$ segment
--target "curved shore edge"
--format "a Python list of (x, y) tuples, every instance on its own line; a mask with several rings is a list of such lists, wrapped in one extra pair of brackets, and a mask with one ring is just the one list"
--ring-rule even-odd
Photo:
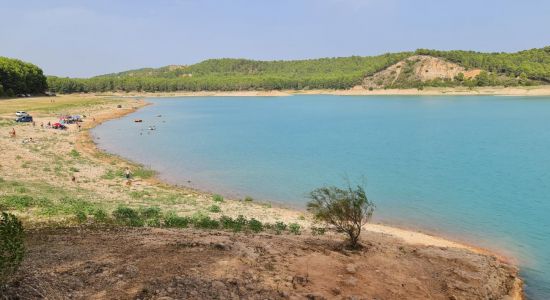
[[(488, 295), (497, 299), (522, 299), (522, 287), (517, 268), (504, 257), (451, 239), (380, 224), (368, 224), (363, 232), (364, 249), (351, 253), (342, 248), (342, 235), (329, 231), (322, 237), (310, 233), (310, 216), (302, 211), (265, 203), (228, 200), (218, 204), (222, 212), (211, 212), (212, 194), (165, 183), (137, 164), (100, 150), (93, 140), (90, 129), (103, 122), (127, 115), (149, 104), (141, 99), (70, 95), (53, 98), (18, 99), (1, 101), (0, 116), (2, 122), (12, 119), (14, 111), (25, 110), (32, 114), (37, 124), (13, 124), (18, 136), (0, 135), (2, 165), (0, 169), (0, 196), (14, 196), (0, 199), (28, 226), (28, 255), (23, 264), (12, 294), (24, 298), (38, 298), (36, 289), (51, 298), (67, 298), (79, 293), (84, 298), (105, 298), (108, 288), (117, 288), (118, 299), (134, 299), (142, 288), (159, 289), (150, 281), (162, 278), (161, 289), (168, 289), (180, 275), (190, 273), (180, 271), (195, 269), (189, 276), (192, 284), (202, 282), (196, 287), (207, 294), (216, 280), (221, 278), (228, 287), (242, 287), (254, 294), (270, 289), (276, 292), (281, 285), (291, 295), (309, 298), (319, 291), (331, 300), (337, 291), (341, 297), (365, 294), (386, 299), (427, 299), (431, 298), (486, 299)], [(193, 227), (182, 230), (168, 228), (111, 226), (96, 220), (95, 212), (100, 208), (108, 215), (122, 205), (136, 209), (157, 208), (163, 212), (189, 216), (201, 211), (217, 219), (222, 216), (254, 218), (270, 224), (279, 221), (299, 224), (302, 228), (300, 236), (287, 232), (279, 236), (271, 231), (255, 234), (236, 234), (223, 230), (211, 232)], [(73, 124), (63, 131), (40, 126), (58, 120), (60, 115), (87, 115), (81, 129)], [(136, 176), (129, 185), (120, 173), (127, 167), (149, 176)], [(85, 212), (90, 219), (83, 223), (79, 221), (77, 212)], [(171, 298), (186, 298), (176, 292)], [(232, 274), (218, 273), (233, 269)], [(29, 205), (18, 205), (20, 199)], [(287, 299), (281, 295), (272, 298)]]
[[(403, 240), (406, 244), (428, 246), (442, 248), (453, 248), (466, 250), (471, 252), (494, 257), (507, 264), (511, 264), (512, 259), (496, 253), (492, 251), (464, 243), (455, 241), (442, 237), (436, 236), (421, 232), (380, 224), (366, 224), (365, 231), (388, 235)], [(130, 98), (136, 98), (135, 105), (129, 109), (110, 111), (104, 112), (95, 116), (96, 122), (88, 125), (87, 129), (91, 129), (107, 121), (123, 117), (151, 104), (151, 103), (139, 98), (145, 96), (157, 97), (159, 95), (153, 94), (141, 94)], [(263, 92), (229, 93), (225, 92), (217, 93), (211, 93), (199, 92), (190, 94), (186, 93), (185, 96), (287, 96), (291, 94), (275, 92)], [(98, 148), (89, 130), (85, 130), (79, 135), (77, 147), (93, 155), (93, 153), (101, 153), (104, 151)], [(516, 276), (508, 299), (512, 299), (516, 300), (524, 299), (523, 282), (519, 276)], [(148, 181), (153, 184), (160, 184), (177, 188), (160, 180), (155, 176)], [(194, 193), (204, 194), (210, 197), (210, 194), (200, 191), (192, 189)], [(127, 159), (118, 157), (132, 164), (136, 164)], [(550, 87), (543, 92), (550, 94)], [(318, 94), (320, 91), (311, 91), (311, 94)], [(172, 97), (175, 95), (169, 94), (162, 97)], [(116, 94), (112, 96), (120, 96)]]
[(102, 94), (107, 95), (123, 97), (207, 97), (215, 96), (226, 97), (236, 96), (240, 97), (255, 96), (273, 96), (312, 95), (373, 96), (379, 96), (383, 95), (388, 96), (442, 96), (446, 95), (453, 96), (479, 96), (483, 95), (504, 96), (550, 96), (550, 85), (543, 85), (541, 86), (519, 87), (479, 87), (471, 89), (463, 87), (455, 88), (449, 88), (427, 87), (421, 90), (417, 89), (377, 89), (371, 90), (358, 86), (351, 89), (343, 90), (322, 89), (304, 90), (279, 90), (257, 91), (199, 91), (193, 92), (187, 91), (165, 92), (114, 92)]

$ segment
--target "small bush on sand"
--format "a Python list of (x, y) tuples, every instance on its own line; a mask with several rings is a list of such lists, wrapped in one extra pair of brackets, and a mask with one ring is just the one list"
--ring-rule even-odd
[(98, 209), (94, 211), (93, 212), (92, 214), (95, 222), (103, 223), (107, 221), (108, 219), (107, 213), (102, 209)]
[(73, 149), (70, 152), (70, 156), (74, 158), (76, 158), (80, 157), (80, 153), (77, 150)]
[(224, 197), (218, 194), (214, 194), (216, 195), (212, 195), (214, 196), (212, 197), (214, 202), (220, 202), (218, 203), (224, 202)]
[(295, 223), (290, 223), (288, 227), (289, 227), (289, 231), (293, 234), (298, 235), (300, 234), (301, 226), (299, 224)]
[(326, 228), (324, 227), (317, 227), (313, 226), (312, 225), (311, 230), (312, 235), (324, 235), (326, 232)]
[(162, 214), (161, 209), (158, 207), (147, 207), (143, 208), (139, 209), (140, 216), (145, 222), (148, 227), (160, 227)]
[(280, 234), (286, 230), (287, 226), (284, 222), (279, 221), (274, 224), (273, 229), (274, 229), (276, 234)]
[(233, 218), (223, 215), (225, 216), (221, 216), (219, 220), (220, 222), (220, 224), (223, 229), (233, 229), (234, 225), (234, 221)]
[(0, 216), (0, 292), (4, 285), (8, 284), (10, 280), (18, 269), (22, 261), (25, 254), (24, 239), (24, 231), (21, 222), (14, 215), (4, 212), (2, 212)]
[(201, 229), (218, 229), (220, 226), (220, 222), (209, 217), (209, 216), (205, 216), (195, 220), (193, 221), (195, 227)]
[(373, 203), (368, 200), (365, 191), (361, 186), (357, 186), (355, 189), (349, 186), (343, 189), (334, 186), (319, 188), (311, 192), (310, 196), (311, 200), (307, 205), (309, 211), (313, 213), (315, 219), (335, 227), (337, 231), (347, 233), (349, 240), (349, 245), (352, 249), (357, 247), (362, 226), (366, 224), (372, 216), (375, 207)]
[(119, 207), (113, 211), (113, 216), (116, 222), (121, 225), (136, 227), (140, 227), (144, 226), (144, 221), (136, 210), (128, 207), (121, 207), (123, 206)]
[(219, 213), (221, 212), (221, 208), (217, 205), (211, 205), (208, 209), (209, 212), (215, 213)]
[(76, 213), (75, 211), (75, 217), (77, 222), (81, 224), (85, 222), (86, 222), (87, 218), (87, 214), (85, 212), (81, 211), (77, 211)]
[(256, 233), (260, 232), (263, 230), (263, 226), (262, 222), (259, 221), (253, 218), (248, 221), (248, 228), (252, 231)]
[(187, 228), (191, 220), (187, 217), (182, 217), (178, 216), (174, 213), (169, 213), (164, 219), (164, 226), (166, 227), (179, 228)]
[(247, 195), (244, 199), (245, 202), (252, 202), (254, 199), (252, 197), (248, 196)]
[(155, 218), (157, 219), (161, 217), (161, 209), (158, 207), (147, 207), (143, 208), (140, 208), (139, 212), (140, 212), (141, 217), (145, 219), (151, 219)]

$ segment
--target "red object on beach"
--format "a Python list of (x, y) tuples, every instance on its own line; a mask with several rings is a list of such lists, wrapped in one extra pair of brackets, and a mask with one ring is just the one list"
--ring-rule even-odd
[(66, 127), (66, 126), (58, 122), (56, 124), (55, 122), (52, 126), (52, 128), (57, 129), (65, 129)]

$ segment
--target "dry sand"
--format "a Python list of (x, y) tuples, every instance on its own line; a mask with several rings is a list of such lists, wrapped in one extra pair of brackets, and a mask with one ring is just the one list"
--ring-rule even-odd
[(211, 91), (189, 92), (173, 92), (147, 93), (143, 92), (115, 93), (110, 93), (106, 95), (129, 97), (181, 97), (190, 96), (194, 97), (209, 96), (219, 96), (226, 97), (237, 96), (241, 97), (252, 96), (279, 96), (302, 95), (318, 95), (316, 94), (331, 95), (366, 96), (371, 95), (396, 95), (425, 96), (456, 95), (489, 95), (512, 96), (550, 96), (550, 84), (544, 86), (522, 87), (481, 87), (470, 89), (465, 87), (449, 88), (445, 88), (427, 87), (422, 90), (414, 89), (379, 89), (369, 90), (359, 86), (346, 90), (332, 90), (328, 89), (324, 90), (319, 89), (309, 90), (284, 90), (262, 91)]

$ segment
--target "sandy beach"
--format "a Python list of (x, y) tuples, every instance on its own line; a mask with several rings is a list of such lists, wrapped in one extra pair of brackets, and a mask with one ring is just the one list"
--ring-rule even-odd
[(192, 97), (206, 97), (217, 96), (224, 97), (237, 96), (241, 97), (252, 96), (275, 96), (308, 95), (320, 95), (318, 94), (331, 95), (366, 96), (371, 95), (375, 96), (384, 95), (390, 96), (394, 95), (427, 96), (458, 95), (482, 95), (515, 96), (550, 96), (550, 86), (546, 85), (542, 86), (520, 87), (479, 87), (471, 89), (465, 87), (449, 88), (445, 88), (427, 87), (421, 90), (415, 89), (379, 89), (369, 90), (359, 86), (346, 90), (284, 90), (262, 91), (211, 91), (185, 92), (181, 91), (166, 93), (162, 92), (158, 93), (136, 92), (121, 93), (121, 92), (104, 94), (110, 96), (133, 97), (183, 97), (187, 96)]
[[(158, 180), (153, 176), (136, 177), (130, 186), (126, 185), (124, 178), (111, 175), (128, 168), (134, 173), (147, 173), (140, 165), (101, 151), (95, 146), (89, 130), (103, 122), (126, 115), (148, 104), (141, 97), (156, 96), (285, 96), (295, 94), (371, 95), (526, 95), (531, 96), (550, 95), (550, 87), (539, 88), (477, 89), (473, 91), (457, 89), (396, 90), (389, 90), (309, 91), (305, 92), (285, 91), (257, 92), (208, 92), (157, 94), (133, 93), (124, 94), (125, 98), (107, 98), (90, 95), (71, 95), (46, 98), (7, 100), (1, 100), (0, 115), (2, 121), (0, 143), (1, 157), (0, 176), (4, 182), (10, 183), (10, 187), (0, 190), (1, 195), (19, 191), (18, 187), (27, 192), (44, 196), (62, 193), (73, 195), (109, 211), (122, 204), (135, 207), (152, 205), (179, 215), (191, 215), (197, 212), (207, 212), (212, 203), (212, 195), (188, 188), (172, 186)], [(454, 258), (461, 262), (455, 268), (462, 269), (472, 259), (494, 266), (499, 278), (506, 280), (506, 284), (495, 283), (495, 293), (506, 291), (511, 299), (521, 299), (521, 281), (517, 275), (517, 269), (506, 264), (506, 258), (498, 257), (489, 251), (439, 237), (380, 224), (368, 224), (365, 228), (366, 241), (373, 245), (385, 244), (378, 253), (380, 257), (369, 261), (374, 264), (385, 256), (383, 265), (387, 273), (400, 272), (387, 255), (398, 255), (390, 249), (403, 247), (414, 256), (415, 251), (431, 251), (428, 256), (414, 258), (424, 265), (426, 257), (433, 259), (436, 255), (440, 266), (432, 270), (436, 272)], [(269, 223), (280, 221), (299, 224), (304, 228), (304, 240), (320, 239), (305, 233), (312, 223), (311, 217), (305, 212), (286, 208), (273, 204), (255, 201), (247, 202), (237, 199), (228, 199), (219, 205), (224, 215), (235, 217), (242, 215)], [(15, 212), (30, 227), (43, 227), (48, 224), (74, 224), (74, 216), (62, 213), (43, 215), (33, 208)], [(86, 116), (81, 128), (71, 124), (65, 131), (46, 128), (41, 125), (55, 122), (59, 114), (77, 114)], [(403, 284), (417, 284), (426, 290), (412, 294), (410, 289), (404, 289), (411, 298), (433, 297), (439, 299), (441, 295), (430, 290), (431, 275), (423, 274), (427, 278), (404, 279)], [(335, 296), (335, 289), (320, 289), (320, 282), (329, 282), (327, 274), (310, 274), (313, 278), (318, 277), (316, 285), (303, 285), (301, 293), (313, 293), (317, 288), (323, 291), (325, 297)], [(297, 258), (295, 260), (274, 262), (275, 269), (285, 266), (286, 277), (292, 277), (290, 283), (295, 286), (296, 269), (303, 261)], [(12, 119), (15, 110), (26, 110), (35, 117), (35, 126), (29, 123), (14, 125), (5, 120)], [(302, 246), (310, 250), (301, 250), (305, 256), (318, 263), (337, 254), (319, 255), (324, 252), (318, 247)], [(152, 243), (163, 243), (152, 237), (158, 234), (173, 239), (180, 233), (158, 229), (144, 232)], [(247, 264), (234, 259), (243, 253), (238, 251), (225, 258), (235, 271)], [(337, 262), (343, 266), (351, 264), (360, 265), (359, 261), (338, 256)], [(320, 244), (332, 243), (342, 238), (334, 233), (330, 233)], [(221, 234), (212, 243), (228, 244), (231, 237)], [(281, 245), (304, 242), (295, 237), (280, 241)], [(478, 284), (485, 284), (481, 280), (473, 283), (465, 289), (473, 294)], [(336, 276), (342, 272), (341, 266), (332, 268), (329, 273)], [(71, 230), (52, 234), (53, 238), (71, 234)], [(415, 266), (411, 265), (402, 271), (408, 274), (414, 274)], [(80, 296), (100, 295), (101, 291), (87, 291)], [(15, 138), (9, 137), (7, 132), (14, 127), (17, 133)], [(268, 247), (263, 240), (259, 246), (282, 251), (280, 247)], [(364, 277), (359, 280), (373, 280), (377, 273)], [(251, 276), (263, 271), (250, 267)], [(450, 288), (455, 294), (460, 288), (449, 283)], [(25, 272), (43, 272), (27, 266)], [(365, 292), (353, 284), (353, 293)], [(221, 212), (208, 213), (214, 218), (222, 216)], [(477, 269), (471, 272), (491, 272), (492, 267), (485, 270)], [(239, 249), (247, 248), (244, 236)], [(130, 288), (120, 283), (120, 291)], [(120, 233), (125, 238), (134, 232)], [(382, 281), (376, 289), (384, 290)], [(131, 294), (120, 293), (120, 297), (125, 298)], [(269, 287), (280, 286), (275, 282), (271, 282)], [(33, 250), (43, 247), (34, 243)], [(207, 273), (216, 278), (222, 274)], [(147, 281), (140, 274), (143, 286)], [(213, 264), (208, 272), (215, 272)], [(88, 234), (97, 236), (92, 229)], [(202, 234), (192, 231), (191, 235)], [(340, 291), (338, 295), (349, 294)], [(272, 254), (280, 258), (279, 253)], [(446, 278), (437, 278), (443, 282)], [(113, 96), (123, 96), (118, 93)]]

